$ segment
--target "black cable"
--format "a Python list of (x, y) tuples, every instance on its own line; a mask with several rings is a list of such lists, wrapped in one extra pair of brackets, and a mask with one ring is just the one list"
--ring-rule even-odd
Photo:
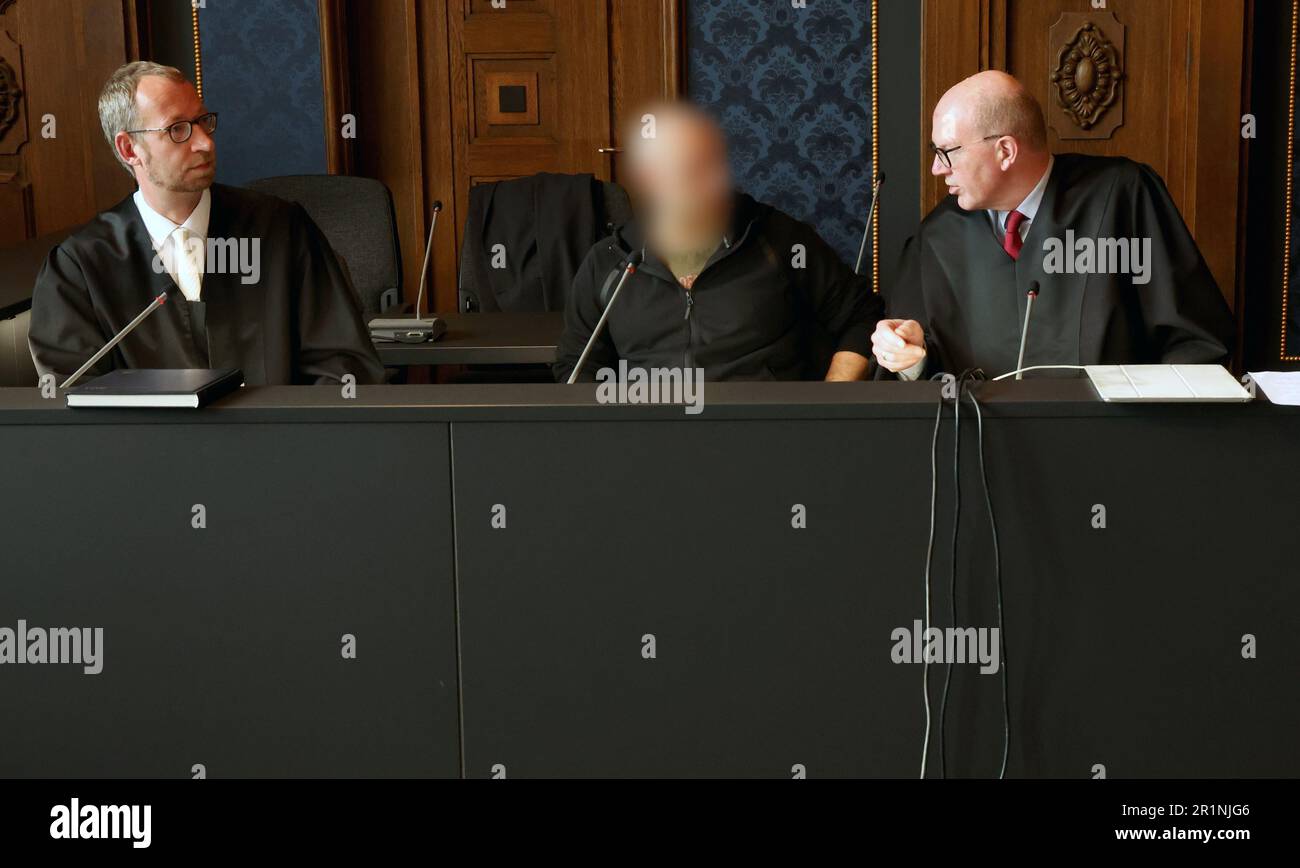
[[(931, 455), (931, 487), (929, 533), (926, 555), (923, 592), (924, 596), (924, 609), (923, 632), (928, 629), (930, 620), (930, 578), (935, 539), (937, 492), (937, 442), (940, 429), (944, 397), (941, 389), (936, 406), (935, 421), (932, 434)], [(923, 699), (926, 723), (921, 756), (920, 778), (925, 779), (928, 760), (928, 749), (930, 738), (931, 717), (928, 678), (929, 660), (923, 653), (922, 657), (923, 669)]]
[[(957, 393), (954, 402), (954, 429), (953, 474), (954, 500), (951, 551), (950, 596), (950, 624), (955, 627), (957, 623), (956, 583), (957, 579), (957, 554), (961, 507), (960, 488), (960, 417), (961, 393), (967, 372), (963, 372), (956, 380)], [(946, 710), (953, 674), (953, 661), (947, 660), (939, 717), (939, 745), (941, 778), (946, 779)], [(926, 636), (923, 637), (922, 646), (924, 654)]]
[[(1004, 779), (1009, 758), (1010, 732), (1008, 688), (1008, 666), (1005, 649), (1005, 634), (1002, 574), (998, 533), (985, 462), (982, 425), (982, 414), (979, 403), (971, 390), (967, 394), (975, 410), (977, 418), (977, 433), (980, 471), (986, 506), (991, 529), (996, 587), (1002, 698), (1004, 733), (1003, 755), (998, 778)], [(960, 402), (960, 390), (957, 401)]]
[[(956, 572), (960, 510), (960, 406), (963, 390), (969, 398), (976, 413), (980, 475), (992, 539), (995, 576), (1004, 738), (1002, 757), (998, 778), (1004, 780), (1009, 758), (1010, 733), (1008, 669), (1006, 659), (1004, 601), (999, 538), (986, 467), (981, 408), (969, 384), (986, 380), (983, 371), (977, 368), (964, 370), (956, 380), (957, 391), (954, 402), (954, 440), (953, 463), (955, 500), (952, 545), (952, 570), (950, 580), (950, 605), (953, 627), (957, 626)], [(937, 494), (937, 442), (944, 399), (941, 391), (936, 413), (935, 427), (932, 435), (931, 468), (932, 487), (930, 533), (927, 549), (925, 583), (927, 616), (929, 611), (930, 569), (933, 555)], [(946, 710), (954, 662), (949, 660), (941, 702), (939, 735), (940, 743), (941, 776), (946, 778), (946, 741), (945, 734)], [(925, 692), (926, 738), (923, 746), (921, 775), (924, 779), (930, 727), (928, 681), (928, 655), (924, 652), (926, 639), (923, 635), (923, 688)], [(928, 616), (924, 629), (929, 629)], [(943, 376), (936, 374), (932, 380)]]
[[(953, 464), (954, 496), (954, 514), (951, 550), (950, 602), (951, 624), (955, 629), (958, 625), (957, 584), (958, 543), (961, 507), (960, 484), (960, 409), (961, 395), (971, 381), (983, 379), (983, 370), (978, 368), (973, 369), (967, 368), (956, 379), (956, 396), (954, 402), (954, 441)], [(940, 711), (940, 737), (941, 775), (946, 779), (946, 709), (955, 665), (954, 661), (948, 660)]]

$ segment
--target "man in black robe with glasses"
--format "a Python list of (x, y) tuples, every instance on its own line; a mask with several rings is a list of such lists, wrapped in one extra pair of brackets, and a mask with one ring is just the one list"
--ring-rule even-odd
[(93, 376), (118, 368), (240, 368), (248, 385), (336, 383), (349, 373), (361, 384), (381, 382), (384, 373), (361, 317), (360, 306), (348, 278), (325, 237), (299, 205), (250, 191), (214, 184), (217, 116), (207, 110), (192, 84), (175, 68), (139, 61), (119, 68), (108, 80), (99, 101), (100, 124), (119, 161), (137, 182), (139, 190), (112, 209), (99, 215), (50, 252), (34, 289), (28, 342), (38, 371), (62, 380), (74, 372), (162, 292), (170, 297), (87, 374)]
[[(963, 81), (946, 93), (934, 111), (931, 172), (947, 182), (949, 195), (926, 218), (905, 247), (897, 280), (884, 289), (890, 319), (879, 322), (873, 334), (873, 353), (882, 368), (905, 380), (978, 368), (991, 377), (1015, 370), (1030, 286), (1039, 283), (1026, 342), (1024, 366), (1148, 363), (1228, 363), (1234, 343), (1234, 321), (1226, 302), (1160, 177), (1148, 166), (1123, 158), (1049, 153), (1042, 108), (1017, 80), (1003, 72), (987, 71)], [(1045, 370), (1032, 374), (1078, 376), (1077, 372)]]

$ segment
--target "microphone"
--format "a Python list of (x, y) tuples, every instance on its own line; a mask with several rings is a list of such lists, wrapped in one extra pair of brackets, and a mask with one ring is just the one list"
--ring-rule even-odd
[(1024, 356), (1033, 304), (1039, 294), (1040, 286), (1039, 281), (1035, 280), (1030, 283), (1027, 294), (1027, 304), (1020, 342), (1018, 358), (1016, 366), (1016, 380), (1023, 379)]
[(59, 386), (60, 389), (67, 389), (77, 381), (157, 309), (165, 303), (172, 292), (176, 292), (177, 288), (174, 283), (170, 288), (161, 293), (132, 320), (74, 373)]
[(435, 317), (421, 317), (426, 283), (429, 270), (434, 233), (439, 215), (443, 207), (441, 199), (433, 202), (433, 215), (426, 244), (417, 299), (413, 318), (405, 317), (377, 317), (370, 320), (368, 326), (372, 341), (378, 343), (392, 343), (397, 342), (411, 344), (425, 343), (436, 339), (446, 332), (447, 325), (442, 319)]
[(433, 204), (433, 215), (426, 245), (426, 249), (422, 267), (421, 278), (415, 311), (415, 317), (418, 321), (420, 317), (427, 276), (430, 264), (432, 244), (437, 221), (443, 206), (442, 200), (436, 200)]
[(854, 270), (854, 274), (860, 274), (868, 238), (876, 211), (879, 193), (885, 179), (885, 174), (882, 170), (878, 175), (873, 186), (873, 194), (868, 217)]
[(609, 315), (621, 290), (628, 280), (634, 274), (644, 258), (644, 251), (635, 249), (630, 255), (623, 273), (615, 287), (603, 312), (586, 344), (582, 353), (567, 381), (569, 385), (575, 383), (593, 348), (595, 342), (603, 330)]

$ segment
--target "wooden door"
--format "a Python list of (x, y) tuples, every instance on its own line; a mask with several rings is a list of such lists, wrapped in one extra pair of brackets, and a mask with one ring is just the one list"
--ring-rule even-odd
[(336, 159), (331, 168), (382, 179), (394, 193), (402, 251), (406, 301), (414, 300), (433, 202), (444, 202), (431, 265), (434, 309), (448, 312), (456, 307), (457, 268), (470, 189), (474, 184), (543, 172), (590, 173), (603, 180), (618, 179), (617, 135), (625, 120), (647, 102), (680, 93), (680, 0), (509, 0), (495, 4), (490, 0), (329, 0), (323, 20), (326, 69), (343, 71), (327, 77), (326, 105), (351, 105), (359, 120), (357, 138), (335, 149), (348, 159)]
[(585, 0), (450, 0), (448, 37), (451, 74), (451, 102), (457, 214), (467, 214), (469, 189), (475, 183), (524, 176), (540, 172), (589, 173), (608, 180), (610, 163), (599, 150), (609, 144), (610, 114), (608, 18), (606, 4)]

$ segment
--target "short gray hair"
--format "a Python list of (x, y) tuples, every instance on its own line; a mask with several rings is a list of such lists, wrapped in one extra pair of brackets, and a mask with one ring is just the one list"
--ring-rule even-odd
[(120, 66), (109, 78), (101, 92), (98, 103), (98, 111), (103, 133), (118, 160), (127, 172), (134, 177), (134, 172), (117, 152), (115, 140), (118, 133), (139, 128), (140, 123), (137, 109), (136, 96), (139, 81), (148, 76), (159, 76), (178, 83), (187, 83), (188, 79), (179, 69), (147, 61), (139, 61)]
[(976, 129), (984, 136), (1013, 136), (1022, 146), (1026, 145), (1037, 151), (1045, 151), (1048, 145), (1046, 125), (1041, 105), (1026, 89), (1021, 88), (1012, 94), (979, 94), (973, 107), (972, 116)]

